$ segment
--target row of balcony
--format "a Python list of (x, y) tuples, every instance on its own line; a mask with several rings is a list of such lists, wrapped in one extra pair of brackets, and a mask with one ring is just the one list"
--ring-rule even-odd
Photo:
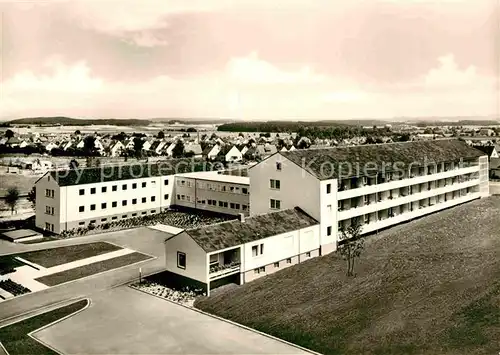
[(452, 169), (444, 171), (421, 175), (408, 174), (408, 176), (398, 179), (392, 179), (389, 177), (375, 177), (371, 178), (367, 177), (347, 179), (356, 182), (347, 187), (343, 185), (345, 180), (341, 180), (341, 185), (337, 194), (337, 200), (343, 200), (359, 196), (371, 194), (399, 188), (413, 185), (417, 185), (428, 182), (456, 177), (462, 175), (468, 175), (478, 173), (479, 169), (478, 164), (466, 167), (456, 167)]
[(358, 216), (375, 212), (384, 209), (420, 200), (431, 197), (448, 193), (462, 189), (466, 189), (479, 184), (479, 179), (473, 179), (471, 180), (465, 181), (441, 187), (410, 194), (405, 194), (391, 198), (389, 196), (374, 203), (369, 203), (359, 207), (355, 207), (338, 212), (338, 220), (342, 220), (352, 218)]
[[(385, 218), (385, 211), (383, 211), (384, 217), (365, 220), (361, 221), (362, 225), (362, 234), (367, 233), (383, 229), (396, 224), (400, 223), (428, 214), (476, 199), (480, 197), (480, 192), (477, 191), (473, 191), (468, 193), (456, 196), (446, 199), (443, 198), (437, 199), (433, 202), (426, 204), (420, 204), (414, 207), (409, 205), (405, 207), (401, 207), (399, 213), (397, 212), (389, 213), (392, 212), (388, 210)], [(347, 221), (339, 222), (339, 228)], [(377, 217), (379, 216), (377, 212)]]

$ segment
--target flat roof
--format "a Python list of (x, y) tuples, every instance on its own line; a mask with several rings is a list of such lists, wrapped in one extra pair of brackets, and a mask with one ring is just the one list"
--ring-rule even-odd
[(177, 174), (177, 176), (202, 180), (206, 180), (210, 181), (232, 183), (248, 185), (251, 183), (249, 177), (229, 175), (224, 174), (220, 174), (216, 171), (209, 171), (207, 172), (197, 172), (189, 173)]
[(40, 233), (34, 231), (29, 229), (18, 229), (20, 230), (15, 230), (3, 232), (2, 234), (10, 239), (15, 240), (17, 239), (30, 237), (40, 235)]

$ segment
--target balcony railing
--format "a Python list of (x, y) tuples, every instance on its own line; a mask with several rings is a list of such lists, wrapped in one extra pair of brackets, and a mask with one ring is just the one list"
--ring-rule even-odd
[(240, 271), (241, 263), (239, 262), (230, 262), (232, 263), (224, 264), (218, 264), (210, 266), (209, 275), (210, 279), (216, 278), (222, 276), (238, 272)]

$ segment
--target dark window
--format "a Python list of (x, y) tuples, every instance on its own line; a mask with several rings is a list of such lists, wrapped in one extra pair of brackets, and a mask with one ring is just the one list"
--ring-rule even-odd
[(151, 202), (155, 202), (155, 196), (151, 196)]
[(281, 162), (276, 162), (276, 168), (279, 172), (280, 171), (282, 170), (282, 166)]
[(107, 220), (107, 218), (103, 218), (102, 217), (101, 222), (106, 222)]
[(179, 268), (186, 269), (186, 254), (182, 252), (177, 252), (177, 265)]
[(136, 189), (137, 187), (137, 183), (133, 183), (132, 185), (132, 189)]
[(327, 236), (330, 236), (332, 232), (332, 228), (333, 227), (329, 226), (327, 228)]
[(84, 189), (80, 189), (79, 191), (79, 195), (84, 195), (85, 191)]
[(331, 193), (331, 184), (327, 184), (326, 187), (326, 193), (329, 194)]
[(147, 199), (148, 198), (144, 197), (142, 199), (142, 203), (146, 203)]
[(137, 215), (137, 213), (133, 213), (132, 216), (132, 217), (136, 217)]
[(133, 198), (135, 199), (132, 199), (132, 204), (135, 204), (133, 205), (137, 204), (137, 199)]
[(88, 223), (93, 224), (97, 223), (96, 222), (96, 220), (92, 220)]
[(127, 190), (127, 184), (123, 184), (122, 186), (122, 190)]
[(90, 206), (90, 210), (93, 211), (96, 209), (96, 205), (95, 204), (91, 204)]
[(248, 194), (248, 189), (246, 188), (242, 188), (242, 193), (244, 194)]
[(234, 203), (230, 203), (230, 207), (231, 209), (235, 209), (235, 204)]
[(127, 204), (127, 200), (122, 200), (122, 206), (126, 206)]
[(164, 180), (164, 185), (168, 185), (169, 183), (168, 179)]
[(151, 214), (155, 214), (156, 212), (156, 210), (151, 210)]
[(112, 207), (117, 207), (117, 201), (113, 201), (115, 202), (112, 202)]
[(90, 192), (91, 194), (95, 194), (96, 192), (96, 188), (91, 188)]
[(84, 212), (85, 209), (84, 206), (79, 206), (79, 212)]
[(129, 216), (126, 215), (122, 215), (122, 219), (125, 219)]
[(142, 182), (142, 187), (145, 188), (147, 184), (146, 182)]
[(119, 217), (116, 216), (112, 217), (112, 220), (117, 220), (117, 218)]
[(103, 193), (107, 192), (107, 187), (102, 187), (101, 190), (102, 194)]
[(165, 193), (164, 198), (166, 201), (169, 197), (169, 195), (167, 194), (166, 195)]
[(117, 185), (113, 185), (112, 187), (112, 191), (117, 191)]
[(144, 211), (143, 210), (142, 215), (146, 215), (147, 213), (148, 212)]

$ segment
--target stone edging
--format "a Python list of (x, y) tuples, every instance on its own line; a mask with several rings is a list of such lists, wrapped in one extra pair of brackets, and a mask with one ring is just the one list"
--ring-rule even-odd
[(201, 310), (194, 307), (189, 307), (160, 296), (152, 294), (131, 285), (129, 287), (145, 294), (156, 297), (160, 299), (165, 300), (176, 305), (195, 311), (199, 313), (230, 324), (266, 337), (280, 342), (298, 349), (309, 353), (315, 355), (322, 355), (322, 354), (282, 339), (260, 331), (230, 320), (211, 314)]

